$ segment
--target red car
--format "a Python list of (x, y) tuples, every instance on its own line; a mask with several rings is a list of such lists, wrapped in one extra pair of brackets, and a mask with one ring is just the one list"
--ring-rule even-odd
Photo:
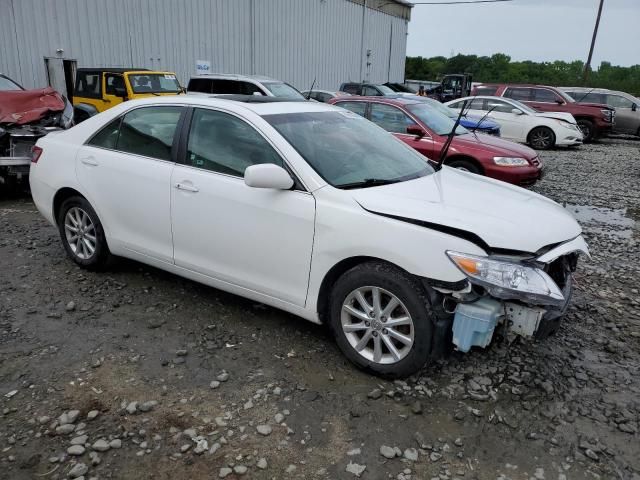
[[(329, 103), (345, 108), (372, 121), (427, 157), (433, 160), (438, 158), (455, 121), (435, 109), (427, 103), (407, 97), (346, 97), (333, 99)], [(521, 186), (533, 185), (542, 175), (542, 162), (535, 151), (526, 146), (492, 136), (472, 133), (459, 125), (444, 163), (449, 166)]]
[(605, 135), (611, 131), (615, 123), (615, 109), (605, 104), (591, 103), (577, 103), (573, 98), (556, 88), (548, 86), (525, 84), (482, 84), (473, 88), (471, 95), (486, 95), (507, 97), (524, 103), (539, 111), (548, 112), (567, 112), (573, 115), (583, 134), (585, 143)]

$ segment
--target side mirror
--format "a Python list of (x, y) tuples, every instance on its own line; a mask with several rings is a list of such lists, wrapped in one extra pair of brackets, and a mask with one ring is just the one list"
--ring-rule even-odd
[(421, 138), (425, 136), (425, 131), (420, 127), (416, 125), (410, 125), (412, 126), (407, 126), (406, 131), (407, 129), (407, 134), (411, 135), (415, 135), (416, 137)]
[(522, 115), (524, 112), (517, 108), (513, 108), (511, 111), (512, 114), (518, 115)]
[(255, 188), (263, 188), (283, 190), (288, 190), (294, 185), (294, 181), (286, 170), (274, 164), (260, 164), (247, 167), (244, 174), (244, 181), (247, 186)]
[(633, 103), (631, 109), (633, 112), (637, 111), (638, 107), (639, 106), (635, 103)]
[(115, 87), (114, 90), (115, 96), (123, 98), (126, 98), (127, 96), (126, 88), (122, 87)]
[(254, 96), (264, 96), (263, 92), (255, 91), (251, 94)]
[(556, 99), (555, 102), (559, 105), (563, 105), (564, 103), (564, 101), (560, 99)]

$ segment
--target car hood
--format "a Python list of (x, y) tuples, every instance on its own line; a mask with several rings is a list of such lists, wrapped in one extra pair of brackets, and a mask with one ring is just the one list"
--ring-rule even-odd
[(481, 240), (474, 242), (483, 248), (512, 250), (530, 253), (535, 253), (545, 247), (575, 238), (581, 233), (581, 228), (572, 215), (561, 206), (547, 198), (527, 190), (498, 181), (445, 166), (436, 173), (414, 180), (383, 186), (349, 191), (362, 207), (370, 212), (408, 221), (421, 222), (427, 228), (432, 228), (474, 241), (475, 236)]
[(513, 156), (522, 157), (531, 160), (537, 156), (536, 152), (527, 146), (493, 136), (480, 134), (476, 135), (472, 134), (456, 135), (451, 143), (452, 151), (456, 150), (463, 151), (467, 149), (481, 149), (489, 152), (495, 156)]
[(50, 113), (62, 112), (65, 107), (65, 100), (60, 94), (50, 87), (42, 89), (7, 91), (0, 91), (0, 124), (13, 124), (22, 125), (34, 122), (46, 117)]
[(577, 102), (575, 103), (581, 106), (592, 107), (603, 109), (614, 110), (614, 108), (613, 108), (608, 105), (604, 104), (592, 103), (581, 102)]
[(558, 119), (566, 121), (570, 123), (576, 124), (576, 121), (572, 114), (565, 112), (541, 112), (533, 114), (535, 115), (533, 116), (540, 117)]

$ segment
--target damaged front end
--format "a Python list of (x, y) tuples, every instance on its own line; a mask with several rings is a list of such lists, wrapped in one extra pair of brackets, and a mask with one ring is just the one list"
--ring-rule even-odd
[(452, 332), (454, 345), (459, 351), (466, 352), (474, 346), (485, 347), (490, 343), (495, 332), (500, 326), (504, 335), (510, 340), (518, 336), (529, 338), (543, 338), (558, 330), (560, 319), (566, 311), (572, 294), (572, 273), (576, 270), (579, 253), (589, 255), (588, 248), (581, 235), (572, 240), (561, 244), (538, 256), (498, 255), (480, 256), (448, 251), (447, 256), (467, 278), (463, 289), (451, 290), (435, 287), (452, 306), (449, 310), (453, 315)]
[(73, 107), (71, 103), (53, 89), (0, 91), (0, 185), (11, 186), (18, 186), (24, 184), (28, 176), (31, 159), (31, 152), (33, 147), (39, 139), (52, 132), (70, 128), (73, 124)]

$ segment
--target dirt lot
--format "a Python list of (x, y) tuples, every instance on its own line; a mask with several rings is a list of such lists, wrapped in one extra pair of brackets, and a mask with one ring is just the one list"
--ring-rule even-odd
[(592, 261), (582, 260), (576, 275), (577, 293), (563, 327), (552, 339), (532, 344), (494, 342), (488, 349), (453, 355), (405, 381), (388, 382), (362, 374), (346, 363), (324, 328), (284, 313), (123, 259), (105, 273), (84, 273), (65, 257), (56, 231), (38, 215), (28, 197), (0, 201), (0, 478), (199, 479), (227, 478), (320, 479), (491, 479), (640, 479), (640, 202), (640, 142), (629, 139), (608, 139), (592, 146), (542, 153), (550, 173), (535, 189), (568, 207), (583, 224), (593, 255)]

